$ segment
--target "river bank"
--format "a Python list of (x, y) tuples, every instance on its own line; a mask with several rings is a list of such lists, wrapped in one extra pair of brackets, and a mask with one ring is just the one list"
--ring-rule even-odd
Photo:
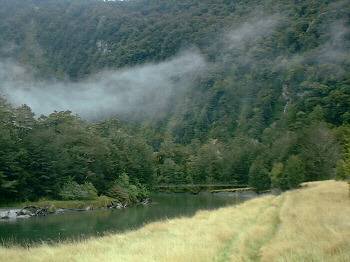
[(99, 209), (121, 209), (126, 208), (133, 205), (147, 205), (152, 201), (148, 198), (134, 203), (122, 203), (112, 198), (105, 196), (101, 196), (96, 199), (92, 200), (86, 200), (82, 201), (78, 200), (41, 200), (33, 202), (29, 202), (19, 203), (12, 205), (14, 207), (0, 207), (0, 219), (11, 219), (9, 220), (27, 218), (41, 216), (46, 216), (51, 214), (55, 214), (62, 213), (69, 211), (75, 211), (79, 212), (84, 211), (89, 211)]
[(191, 218), (180, 218), (151, 223), (138, 230), (96, 238), (80, 242), (74, 242), (55, 245), (44, 245), (27, 249), (18, 247), (8, 248), (0, 248), (0, 257), (5, 261), (153, 261), (304, 261), (350, 261), (350, 225), (348, 221), (350, 214), (350, 202), (347, 184), (343, 182), (325, 181), (306, 184), (302, 189), (290, 191), (278, 196), (266, 196), (254, 199), (233, 207), (227, 207), (212, 211), (201, 211)]
[[(100, 196), (93, 200), (52, 200), (42, 199), (38, 201), (32, 202), (15, 203), (10, 205), (6, 205), (0, 206), (0, 220), (12, 219), (18, 219), (62, 213), (68, 211), (88, 211), (100, 209), (121, 209), (137, 205), (141, 205), (145, 206), (150, 204), (152, 202), (151, 198), (146, 198), (133, 203), (123, 203), (117, 200), (107, 196)], [(159, 190), (158, 193), (175, 194), (192, 194), (196, 195), (201, 194), (214, 194), (218, 195), (222, 194), (235, 199), (240, 199), (244, 200), (263, 195), (255, 192), (253, 188), (244, 187), (242, 188), (228, 188), (224, 187), (221, 189), (217, 189), (218, 187), (211, 186), (211, 187), (186, 186), (186, 187), (181, 186), (176, 190)], [(264, 193), (274, 193), (269, 191)], [(193, 191), (194, 187), (197, 191)]]

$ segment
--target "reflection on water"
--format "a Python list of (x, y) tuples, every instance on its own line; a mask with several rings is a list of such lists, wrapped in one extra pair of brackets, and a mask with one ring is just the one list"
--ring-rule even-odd
[(0, 221), (0, 238), (4, 244), (13, 243), (21, 244), (45, 241), (53, 241), (71, 239), (84, 238), (90, 236), (101, 235), (107, 232), (121, 232), (127, 230), (134, 229), (152, 221), (181, 216), (191, 216), (197, 211), (201, 209), (212, 209), (240, 202), (241, 200), (227, 194), (218, 194), (202, 193), (197, 195), (185, 194), (156, 194), (152, 196), (153, 203), (148, 206), (137, 206), (119, 210), (99, 210), (83, 212), (72, 212), (42, 217), (38, 217), (13, 221)]

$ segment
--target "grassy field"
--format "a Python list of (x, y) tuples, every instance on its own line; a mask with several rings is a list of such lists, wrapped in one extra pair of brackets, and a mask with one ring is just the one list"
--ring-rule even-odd
[(326, 181), (309, 183), (301, 189), (288, 192), (278, 196), (268, 196), (252, 200), (237, 206), (223, 208), (213, 211), (202, 211), (190, 218), (181, 218), (152, 223), (136, 231), (87, 240), (82, 242), (59, 244), (55, 246), (44, 245), (28, 249), (20, 248), (0, 248), (0, 261), (7, 261), (142, 261), (261, 261), (350, 261), (350, 201), (347, 184), (343, 182)]

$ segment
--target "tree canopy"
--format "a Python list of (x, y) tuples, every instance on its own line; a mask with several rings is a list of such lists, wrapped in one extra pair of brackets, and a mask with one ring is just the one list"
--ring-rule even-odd
[(270, 0), (247, 1), (207, 0), (166, 1), (154, 0), (142, 0), (107, 2), (95, 0), (27, 0), (0, 0), (0, 56), (2, 60), (14, 60), (32, 69), (38, 80), (48, 78), (79, 81), (102, 70), (124, 68), (151, 62), (155, 63), (169, 59), (181, 51), (197, 49), (211, 67), (183, 92), (172, 97), (170, 107), (157, 118), (142, 118), (133, 122), (121, 114), (89, 123), (70, 111), (54, 112), (46, 116), (35, 116), (30, 107), (10, 105), (3, 97), (0, 101), (0, 186), (1, 200), (23, 200), (44, 197), (59, 198), (70, 185), (94, 187), (97, 194), (112, 195), (123, 190), (133, 196), (133, 185), (141, 188), (157, 184), (228, 183), (253, 186), (260, 192), (275, 186), (284, 190), (297, 187), (301, 182), (345, 176), (349, 170), (350, 78), (350, 4), (345, 1), (311, 0), (302, 1)]

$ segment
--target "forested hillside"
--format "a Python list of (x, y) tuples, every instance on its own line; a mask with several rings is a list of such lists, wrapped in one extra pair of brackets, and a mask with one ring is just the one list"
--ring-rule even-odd
[(350, 5), (348, 1), (309, 0), (302, 1), (273, 0), (185, 0), (181, 1), (139, 0), (108, 2), (93, 0), (0, 0), (0, 93), (3, 97), (0, 101), (0, 192), (2, 201), (32, 200), (42, 197), (61, 198), (63, 189), (72, 184), (103, 195), (143, 194), (144, 188), (162, 184), (226, 183), (254, 187), (260, 192), (275, 186), (283, 190), (297, 187), (300, 182), (350, 176)]

